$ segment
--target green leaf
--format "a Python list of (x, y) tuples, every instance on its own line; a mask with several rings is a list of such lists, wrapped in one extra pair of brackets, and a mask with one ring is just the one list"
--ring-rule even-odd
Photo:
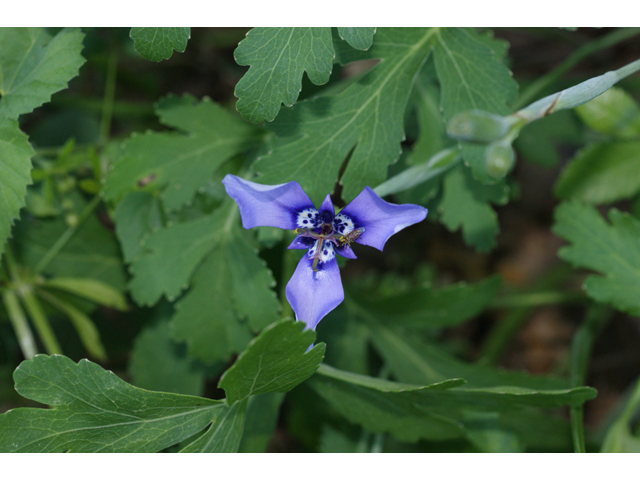
[[(437, 40), (434, 50), (435, 64), (441, 88), (441, 103), (446, 122), (458, 113), (469, 110), (481, 110), (501, 115), (511, 114), (507, 104), (515, 99), (517, 92), (517, 85), (508, 69), (501, 63), (487, 43), (477, 38), (470, 30), (461, 28), (442, 28), (437, 31)], [(465, 161), (473, 170), (474, 177), (486, 183), (493, 183), (495, 180), (486, 168), (484, 146), (464, 144), (462, 148)]]
[(156, 231), (147, 238), (143, 245), (143, 253), (131, 264), (130, 271), (133, 277), (129, 286), (134, 300), (140, 305), (154, 305), (163, 294), (171, 301), (186, 289), (193, 273), (209, 252), (219, 244), (232, 207), (228, 201), (228, 208), (219, 208), (214, 213), (189, 222), (172, 224)]
[(325, 84), (329, 79), (333, 64), (334, 52), (330, 28), (260, 28), (251, 29), (244, 40), (240, 42), (234, 53), (234, 57), (239, 65), (251, 67), (236, 85), (235, 95), (238, 99), (236, 107), (244, 118), (254, 123), (274, 120), (278, 114), (281, 103), (290, 107), (295, 103), (302, 88), (302, 75), (305, 70), (310, 81), (317, 85)]
[(454, 169), (448, 173), (443, 182), (443, 188), (444, 192), (438, 209), (441, 214), (441, 222), (451, 231), (455, 231), (461, 228), (465, 244), (475, 247), (478, 251), (488, 251), (495, 247), (497, 236), (500, 230), (497, 215), (489, 203), (504, 204), (508, 199), (509, 188), (503, 181), (492, 185), (484, 185), (472, 178), (467, 168), (463, 166)]
[(339, 36), (353, 47), (359, 50), (368, 50), (371, 46), (373, 42), (373, 37), (376, 31), (376, 27), (339, 27), (337, 28)]
[(244, 432), (239, 450), (242, 453), (265, 453), (269, 442), (273, 435), (277, 425), (281, 406), (285, 396), (283, 393), (277, 393), (273, 392), (264, 394), (251, 396), (248, 400)]
[(162, 227), (162, 211), (158, 197), (144, 191), (128, 193), (117, 205), (113, 215), (115, 226), (115, 232), (121, 246), (125, 262), (130, 263), (134, 261), (142, 250), (142, 245), (150, 233)]
[(255, 144), (260, 132), (254, 127), (234, 117), (207, 98), (199, 102), (188, 94), (180, 98), (170, 96), (156, 104), (156, 112), (162, 124), (184, 132), (148, 132), (142, 135), (133, 135), (124, 145), (122, 155), (108, 175), (104, 187), (104, 193), (107, 200), (117, 201), (127, 192), (143, 188), (161, 190), (160, 196), (168, 210), (176, 210), (188, 203), (199, 189), (203, 189), (216, 170), (234, 156)]
[(637, 137), (640, 132), (640, 108), (633, 98), (627, 93), (619, 87), (612, 87), (590, 101), (575, 108), (575, 111), (583, 122), (588, 126), (596, 131), (621, 138), (630, 138)]
[(397, 294), (380, 298), (370, 298), (354, 299), (369, 315), (374, 317), (383, 324), (407, 327), (451, 327), (466, 322), (481, 313), (493, 300), (501, 285), (501, 278), (497, 275), (473, 284), (460, 283), (436, 290), (432, 288), (421, 287)]
[(243, 433), (247, 404), (246, 400), (234, 404), (230, 407), (224, 407), (218, 414), (207, 431), (196, 440), (181, 450), (180, 453), (234, 453), (238, 452)]
[(419, 385), (441, 382), (454, 376), (464, 377), (467, 382), (464, 388), (472, 387), (479, 388), (501, 386), (512, 386), (543, 390), (559, 390), (567, 387), (567, 381), (558, 378), (529, 375), (521, 372), (499, 370), (488, 366), (468, 363), (454, 357), (434, 344), (422, 341), (409, 333), (403, 334), (398, 329), (375, 324), (369, 324), (372, 333), (371, 338), (376, 348), (399, 381)]
[(336, 411), (351, 421), (373, 432), (389, 432), (401, 441), (414, 442), (421, 438), (439, 441), (467, 436), (467, 424), (477, 419), (468, 412), (500, 412), (501, 425), (508, 425), (511, 421), (510, 415), (527, 417), (525, 407), (555, 408), (564, 405), (579, 405), (595, 396), (595, 390), (587, 387), (569, 389), (541, 391), (527, 388), (506, 386), (479, 388), (466, 388), (463, 380), (455, 379), (423, 386), (392, 382), (341, 371), (322, 364), (317, 374), (310, 382), (315, 391), (333, 406)]
[(382, 60), (366, 74), (336, 93), (331, 92), (296, 104), (292, 109), (284, 110), (270, 127), (278, 135), (272, 151), (257, 162), (255, 168), (263, 174), (257, 180), (265, 184), (276, 184), (296, 180), (317, 205), (333, 189), (346, 157), (350, 154), (348, 163), (340, 181), (344, 185), (343, 196), (348, 202), (359, 194), (366, 185), (373, 187), (385, 180), (388, 166), (400, 156), (400, 144), (404, 137), (403, 125), (404, 113), (415, 77), (430, 51), (433, 29), (394, 28), (377, 30), (374, 46), (366, 52), (354, 51), (358, 56), (340, 57), (341, 61), (366, 58)]
[[(257, 332), (278, 318), (279, 304), (271, 288), (275, 284), (271, 273), (257, 254), (248, 232), (240, 230), (233, 222), (235, 215), (225, 222), (227, 230), (217, 243), (209, 243), (209, 253), (203, 247), (201, 259), (205, 259), (195, 274), (190, 291), (178, 302), (172, 324), (174, 339), (187, 342), (190, 355), (206, 362), (222, 359), (235, 352), (242, 351), (251, 339), (251, 331)], [(148, 266), (149, 277), (158, 276), (157, 283), (164, 282), (180, 285), (171, 275), (165, 277), (157, 273), (163, 271), (166, 259), (178, 254), (182, 244), (168, 244), (155, 257), (158, 263), (155, 267), (151, 262)], [(146, 289), (144, 277), (138, 277), (136, 285)], [(182, 274), (179, 260), (175, 271)], [(233, 204), (233, 212), (238, 213)], [(145, 261), (144, 255), (139, 261)], [(183, 281), (188, 282), (189, 275)]]
[(44, 287), (62, 290), (66, 291), (87, 299), (98, 304), (122, 311), (127, 310), (127, 301), (124, 295), (109, 285), (96, 279), (84, 278), (54, 277), (45, 281)]
[(186, 358), (185, 349), (171, 340), (168, 319), (163, 319), (156, 324), (144, 330), (136, 337), (132, 351), (128, 369), (132, 379), (132, 383), (136, 386), (150, 390), (192, 395), (203, 395), (205, 376), (203, 370), (197, 367), (193, 360)]
[(27, 135), (20, 131), (17, 121), (0, 117), (0, 257), (1, 259), (6, 241), (10, 235), (12, 223), (18, 217), (20, 209), (25, 205), (25, 197), (28, 185), (32, 183), (31, 174), (31, 158), (35, 153), (28, 141)]
[(637, 240), (640, 236), (640, 222), (632, 216), (614, 209), (609, 210), (610, 225), (603, 219), (595, 208), (575, 202), (568, 202), (560, 205), (556, 210), (553, 231), (571, 244), (561, 248), (558, 253), (561, 258), (574, 266), (594, 270), (603, 275), (590, 275), (584, 283), (584, 288), (588, 296), (599, 302), (609, 303), (618, 309), (634, 315), (640, 314), (640, 298), (638, 294), (640, 287), (640, 245)]
[(578, 153), (564, 169), (555, 187), (554, 194), (563, 199), (574, 199), (596, 205), (609, 203), (633, 197), (640, 191), (640, 141), (620, 141), (600, 143), (586, 147)]
[(46, 31), (40, 28), (1, 28), (0, 33), (0, 96), (0, 117), (15, 119), (22, 114), (28, 113), (50, 100), (52, 94), (67, 88), (68, 81), (78, 75), (79, 68), (85, 61), (81, 55), (83, 35), (79, 29), (63, 29), (52, 38)]
[(190, 28), (186, 27), (133, 27), (130, 31), (130, 36), (133, 40), (135, 50), (148, 60), (159, 62), (164, 59), (169, 59), (172, 55), (174, 50), (181, 53), (185, 51), (190, 35)]
[(284, 321), (272, 325), (264, 330), (251, 342), (249, 346), (239, 357), (232, 367), (224, 373), (219, 383), (219, 387), (225, 389), (228, 405), (254, 395), (271, 392), (287, 392), (314, 374), (324, 356), (325, 344), (319, 344), (307, 351), (315, 338), (315, 331), (305, 329), (304, 322)]
[(224, 410), (224, 402), (195, 397), (148, 391), (131, 386), (112, 373), (84, 359), (77, 364), (67, 357), (38, 355), (33, 359), (22, 363), (14, 373), (17, 392), (25, 398), (50, 405), (52, 409), (30, 408), (19, 408), (0, 415), (0, 452), (156, 452), (190, 437), (203, 429)]

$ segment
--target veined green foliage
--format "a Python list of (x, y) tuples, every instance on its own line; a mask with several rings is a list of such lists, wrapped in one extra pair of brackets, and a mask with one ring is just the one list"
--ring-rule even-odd
[(190, 222), (173, 224), (150, 235), (144, 245), (144, 251), (131, 266), (133, 277), (130, 286), (133, 298), (138, 304), (154, 305), (163, 294), (173, 300), (191, 283), (192, 287), (176, 305), (177, 310), (172, 319), (174, 339), (187, 342), (190, 354), (206, 362), (211, 362), (243, 349), (251, 338), (251, 331), (258, 331), (276, 319), (279, 305), (271, 288), (274, 284), (273, 276), (256, 253), (256, 248), (249, 234), (237, 226), (237, 206), (228, 198), (223, 205), (212, 214)]
[(142, 189), (154, 189), (162, 191), (160, 195), (167, 209), (175, 211), (191, 201), (196, 192), (204, 187), (217, 169), (231, 158), (253, 146), (259, 139), (260, 131), (230, 114), (207, 98), (199, 102), (192, 96), (186, 95), (180, 98), (171, 96), (164, 99), (156, 105), (156, 112), (161, 123), (180, 132), (148, 132), (143, 135), (134, 135), (125, 142), (121, 156), (107, 176), (104, 188), (106, 200), (119, 201), (125, 193)]
[(574, 201), (561, 204), (556, 210), (553, 231), (571, 244), (559, 249), (559, 256), (576, 267), (594, 270), (602, 275), (590, 275), (583, 284), (587, 294), (596, 301), (611, 304), (618, 309), (634, 315), (640, 314), (640, 298), (637, 293), (640, 286), (640, 245), (637, 240), (640, 236), (640, 221), (628, 214), (615, 209), (610, 210), (608, 216), (611, 223), (607, 223), (595, 208)]
[(256, 170), (262, 174), (258, 179), (261, 183), (274, 184), (296, 180), (315, 203), (319, 203), (333, 189), (344, 161), (350, 155), (346, 169), (340, 180), (344, 187), (343, 196), (346, 201), (353, 199), (367, 185), (374, 187), (386, 179), (387, 166), (400, 156), (400, 142), (404, 139), (403, 116), (415, 77), (430, 52), (436, 30), (399, 28), (395, 29), (378, 29), (373, 45), (367, 52), (350, 51), (338, 51), (339, 62), (367, 59), (380, 59), (379, 63), (363, 76), (334, 94), (326, 94), (296, 104), (293, 108), (283, 111), (270, 127), (278, 137), (274, 143), (273, 150), (256, 163)]
[(441, 216), (442, 223), (451, 231), (462, 229), (463, 239), (467, 245), (472, 246), (481, 251), (487, 251), (495, 247), (496, 239), (500, 229), (496, 212), (491, 206), (491, 202), (500, 206), (508, 201), (509, 188), (503, 181), (490, 185), (486, 185), (473, 178), (467, 167), (460, 166), (447, 174), (443, 182), (443, 194), (442, 199), (438, 206)]
[(26, 135), (20, 131), (17, 121), (0, 117), (0, 259), (4, 251), (5, 243), (11, 232), (12, 223), (18, 216), (20, 210), (25, 204), (25, 197), (28, 185), (32, 183), (30, 172), (31, 168), (31, 158), (34, 153)]
[[(434, 54), (437, 73), (441, 88), (441, 103), (447, 123), (457, 113), (469, 110), (481, 110), (501, 115), (510, 113), (507, 104), (516, 98), (517, 85), (507, 67), (501, 62), (488, 44), (480, 39), (468, 29), (454, 28), (443, 28), (437, 30), (437, 40), (434, 44)], [(463, 144), (463, 154), (465, 161), (472, 169), (475, 177), (485, 183), (494, 183), (485, 165), (485, 146)]]
[(196, 397), (148, 391), (129, 385), (112, 373), (85, 359), (77, 364), (65, 357), (37, 355), (33, 360), (23, 362), (14, 374), (17, 392), (26, 398), (50, 405), (52, 409), (19, 408), (0, 415), (0, 452), (155, 452), (184, 440), (204, 429), (211, 422), (217, 423), (225, 416), (226, 408), (223, 402)]
[(157, 62), (170, 58), (174, 50), (178, 52), (184, 52), (190, 37), (190, 28), (186, 27), (133, 27), (130, 32), (130, 36), (134, 42), (134, 48), (144, 57), (149, 60)]
[(229, 405), (253, 395), (272, 392), (287, 392), (313, 374), (317, 369), (324, 356), (325, 344), (316, 345), (308, 351), (316, 334), (310, 330), (303, 331), (305, 326), (303, 322), (285, 321), (273, 325), (263, 330), (261, 334), (253, 340), (249, 346), (239, 357), (234, 365), (224, 374), (219, 383), (219, 387), (225, 390)]
[(41, 28), (1, 28), (0, 33), (0, 86), (0, 117), (15, 119), (22, 114), (28, 113), (50, 100), (52, 94), (66, 88), (69, 81), (78, 74), (79, 69), (86, 60), (80, 55), (84, 34), (78, 29), (63, 29), (53, 37)]

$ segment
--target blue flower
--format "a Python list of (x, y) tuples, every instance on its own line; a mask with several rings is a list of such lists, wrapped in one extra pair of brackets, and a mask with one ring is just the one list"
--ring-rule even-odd
[(336, 253), (351, 260), (356, 258), (350, 244), (354, 242), (382, 250), (389, 237), (406, 227), (422, 221), (427, 216), (427, 209), (413, 204), (395, 205), (383, 200), (368, 186), (350, 203), (336, 215), (329, 194), (318, 210), (298, 183), (294, 181), (278, 185), (263, 185), (245, 180), (233, 175), (227, 175), (222, 182), (228, 194), (238, 204), (244, 229), (260, 226), (270, 226), (294, 231), (297, 236), (288, 248), (306, 250), (286, 288), (286, 296), (296, 315), (297, 320), (305, 321), (307, 328), (314, 329), (321, 319), (343, 301), (344, 295), (339, 269), (335, 257)]

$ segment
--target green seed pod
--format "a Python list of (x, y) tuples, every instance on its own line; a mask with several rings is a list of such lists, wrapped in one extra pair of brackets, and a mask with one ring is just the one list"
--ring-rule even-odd
[(500, 179), (506, 176), (512, 168), (515, 162), (515, 152), (510, 143), (501, 141), (489, 143), (485, 151), (485, 164), (488, 174), (495, 179)]
[(447, 133), (453, 138), (462, 140), (486, 143), (498, 140), (504, 137), (509, 131), (511, 124), (505, 117), (478, 110), (472, 110), (459, 113), (450, 120), (447, 127)]

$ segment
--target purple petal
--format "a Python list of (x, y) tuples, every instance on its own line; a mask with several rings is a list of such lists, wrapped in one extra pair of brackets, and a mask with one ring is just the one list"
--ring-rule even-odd
[(300, 185), (294, 181), (278, 185), (264, 185), (248, 181), (228, 173), (222, 181), (229, 196), (233, 198), (239, 206), (243, 227), (249, 229), (258, 226), (270, 226), (289, 230), (297, 228), (296, 221), (297, 213), (306, 208), (314, 208), (313, 204)]
[(303, 249), (308, 250), (315, 242), (313, 238), (297, 236), (287, 248), (290, 249)]
[(343, 245), (345, 246), (340, 248), (336, 246), (335, 250), (337, 253), (343, 257), (350, 259), (358, 259), (350, 246), (351, 245)]
[(331, 213), (333, 219), (334, 213), (334, 208), (333, 204), (331, 200), (330, 194), (328, 194), (324, 200), (319, 210), (319, 212), (328, 211)]
[(389, 237), (406, 227), (424, 220), (427, 214), (427, 209), (417, 205), (410, 204), (398, 205), (389, 203), (381, 199), (368, 185), (361, 193), (340, 212), (350, 217), (353, 221), (356, 228), (364, 227), (365, 231), (354, 241), (382, 250)]
[(343, 301), (344, 295), (338, 264), (334, 259), (325, 263), (319, 263), (317, 272), (313, 271), (312, 266), (313, 260), (304, 254), (286, 288), (286, 296), (296, 315), (296, 319), (304, 322), (308, 329), (314, 330), (320, 320)]

